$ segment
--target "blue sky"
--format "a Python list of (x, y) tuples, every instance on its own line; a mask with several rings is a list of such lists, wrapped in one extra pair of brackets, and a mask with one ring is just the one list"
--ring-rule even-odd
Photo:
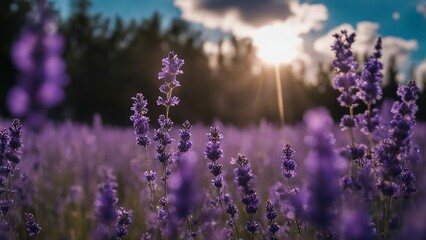
[[(305, 13), (308, 22), (303, 24), (311, 25), (309, 29), (299, 35), (305, 39), (305, 45), (315, 45), (321, 37), (326, 37), (330, 30), (337, 30), (337, 27), (344, 23), (350, 24), (357, 33), (364, 34), (372, 33), (376, 36), (389, 37), (387, 43), (392, 49), (391, 53), (401, 55), (400, 64), (405, 64), (406, 69), (408, 65), (424, 63), (426, 69), (426, 0), (296, 0), (205, 0), (92, 0), (93, 5), (91, 11), (95, 13), (101, 13), (106, 16), (113, 16), (118, 15), (126, 19), (141, 19), (150, 17), (155, 12), (159, 12), (166, 24), (172, 19), (178, 17), (197, 24), (197, 26), (204, 26), (221, 30), (237, 32), (245, 27), (259, 27), (263, 21), (271, 20), (271, 17), (275, 17), (279, 20), (284, 21), (292, 16), (290, 9), (292, 3), (296, 3), (297, 7), (301, 12), (299, 16), (302, 20)], [(228, 9), (237, 9), (240, 19), (231, 19), (235, 26), (218, 23), (226, 18)], [(63, 16), (69, 15), (71, 7), (70, 0), (54, 0), (55, 4), (59, 7)], [(305, 53), (318, 58), (312, 47), (308, 47)], [(357, 23), (368, 21), (370, 25), (364, 24), (357, 29)], [(282, 9), (282, 15), (276, 15), (276, 9)], [(307, 6), (313, 7), (310, 12), (303, 7)], [(314, 24), (318, 24), (322, 27), (316, 28)]]

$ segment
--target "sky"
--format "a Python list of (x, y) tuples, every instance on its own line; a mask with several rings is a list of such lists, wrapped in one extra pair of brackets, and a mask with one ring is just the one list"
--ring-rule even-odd
[[(297, 56), (286, 59), (303, 61), (309, 65), (314, 66), (317, 61), (332, 59), (332, 53), (329, 47), (332, 43), (331, 34), (336, 32), (343, 28), (357, 33), (357, 41), (354, 45), (354, 50), (361, 54), (370, 54), (378, 36), (382, 36), (384, 52), (383, 61), (387, 61), (391, 55), (396, 55), (398, 66), (406, 73), (400, 76), (402, 80), (407, 77), (407, 73), (412, 65), (416, 65), (416, 77), (426, 72), (426, 0), (277, 0), (92, 0), (92, 12), (110, 16), (118, 15), (126, 19), (141, 19), (151, 17), (154, 12), (158, 12), (166, 23), (175, 18), (181, 18), (190, 22), (207, 33), (205, 50), (210, 54), (214, 54), (218, 50), (213, 43), (219, 39), (219, 32), (231, 32), (241, 38), (247, 37), (254, 38), (255, 45), (259, 42), (259, 49), (265, 45), (265, 41), (256, 41), (257, 36), (261, 36), (278, 41), (287, 43), (282, 51), (297, 49)], [(62, 15), (67, 16), (70, 11), (70, 0), (54, 0)], [(286, 32), (279, 36), (271, 35), (269, 38), (264, 26), (273, 26)], [(311, 74), (313, 78), (316, 69), (312, 68)]]

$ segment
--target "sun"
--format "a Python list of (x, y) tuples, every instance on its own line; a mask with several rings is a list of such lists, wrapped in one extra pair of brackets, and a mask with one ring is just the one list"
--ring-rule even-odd
[(292, 27), (287, 24), (279, 23), (274, 23), (276, 24), (267, 25), (260, 28), (254, 33), (253, 38), (253, 42), (257, 49), (257, 56), (264, 61), (272, 64), (289, 63), (297, 58), (297, 57), (301, 51), (303, 40), (298, 36), (297, 32)]

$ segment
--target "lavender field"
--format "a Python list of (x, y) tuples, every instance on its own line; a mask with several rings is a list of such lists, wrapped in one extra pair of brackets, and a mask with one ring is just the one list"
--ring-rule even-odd
[[(400, 86), (398, 93), (401, 99), (393, 103), (387, 102), (382, 109), (373, 109), (371, 117), (345, 115), (340, 126), (334, 123), (324, 108), (310, 110), (305, 114), (304, 123), (281, 128), (263, 121), (260, 125), (240, 129), (218, 123), (211, 127), (186, 122), (180, 127), (172, 122), (172, 114), (159, 116), (159, 127), (145, 116), (148, 110), (146, 101), (141, 93), (133, 98), (132, 117), (134, 129), (103, 126), (100, 116), (95, 117), (91, 126), (67, 122), (60, 124), (47, 124), (42, 131), (32, 132), (15, 120), (8, 129), (1, 130), (2, 179), (4, 184), (2, 196), (2, 235), (23, 239), (27, 236), (43, 239), (122, 239), (159, 239), (316, 239), (423, 239), (425, 235), (424, 218), (426, 212), (423, 189), (426, 183), (422, 173), (425, 169), (424, 155), (426, 124), (416, 124), (414, 117), (418, 89), (414, 82)], [(179, 103), (178, 98), (172, 95), (173, 88), (180, 85), (175, 76), (183, 73), (179, 69), (183, 62), (171, 52), (163, 61), (163, 68), (158, 77), (166, 80), (160, 89), (167, 97), (158, 99), (158, 105), (164, 105), (166, 114)], [(340, 43), (342, 35), (336, 35), (336, 47)], [(342, 64), (337, 57), (336, 67), (344, 69)], [(373, 56), (370, 62), (378, 64), (378, 59)], [(37, 219), (29, 217), (27, 212), (31, 212)], [(377, 118), (379, 110), (384, 118)], [(345, 44), (342, 50), (350, 51)]]
[(105, 240), (132, 239), (148, 240), (153, 239), (234, 239), (340, 239), (344, 240), (397, 239), (426, 240), (426, 136), (426, 122), (419, 121), (424, 91), (415, 80), (400, 82), (392, 98), (385, 98), (383, 57), (386, 53), (385, 40), (378, 36), (364, 61), (357, 59), (354, 48), (358, 40), (357, 34), (343, 28), (329, 37), (333, 42), (328, 51), (334, 55), (330, 65), (333, 71), (328, 77), (336, 97), (334, 104), (345, 112), (338, 122), (333, 119), (332, 110), (323, 106), (311, 107), (304, 112), (301, 121), (289, 125), (284, 100), (281, 84), (279, 63), (275, 62), (276, 97), (277, 103), (276, 121), (263, 120), (242, 126), (224, 123), (218, 115), (212, 125), (201, 121), (189, 122), (188, 98), (178, 95), (193, 87), (185, 79), (187, 69), (198, 64), (191, 58), (185, 59), (171, 50), (156, 64), (158, 73), (152, 80), (158, 90), (155, 94), (145, 88), (131, 89), (135, 93), (126, 107), (128, 122), (123, 126), (111, 124), (99, 114), (94, 114), (90, 123), (55, 117), (55, 108), (67, 99), (65, 88), (70, 81), (62, 51), (68, 44), (58, 30), (56, 14), (49, 4), (39, 0), (11, 48), (11, 57), (17, 72), (17, 82), (4, 97), (10, 112), (15, 118), (0, 118), (0, 240), (17, 239), (62, 239), (66, 240), (95, 239)]

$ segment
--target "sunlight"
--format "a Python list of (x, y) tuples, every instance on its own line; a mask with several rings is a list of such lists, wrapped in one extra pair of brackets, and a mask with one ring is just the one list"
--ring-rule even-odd
[(301, 50), (303, 40), (298, 36), (297, 31), (290, 26), (285, 24), (279, 23), (275, 23), (275, 24), (263, 26), (255, 32), (253, 38), (254, 44), (257, 48), (257, 54), (259, 58), (266, 62), (276, 64), (285, 63), (289, 63), (297, 57)]

